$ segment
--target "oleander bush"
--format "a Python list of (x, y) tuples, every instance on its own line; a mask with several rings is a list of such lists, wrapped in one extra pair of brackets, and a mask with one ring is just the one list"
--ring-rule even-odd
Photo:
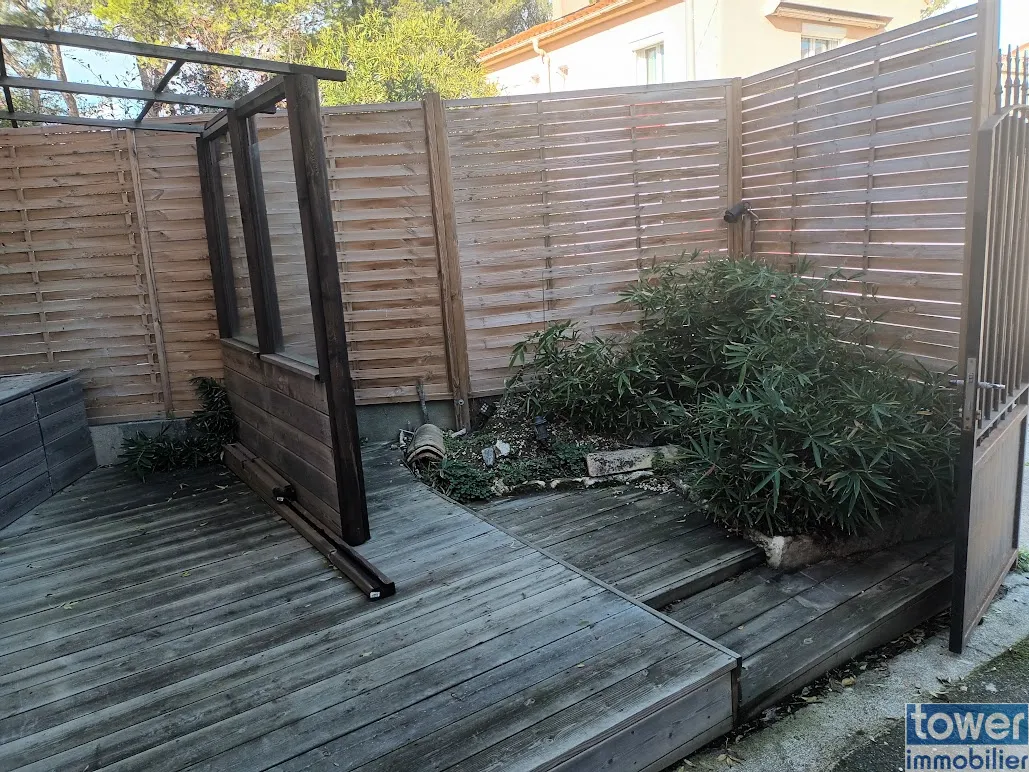
[(625, 292), (623, 302), (641, 316), (638, 333), (619, 339), (586, 338), (571, 322), (552, 325), (516, 346), (512, 363), (520, 368), (508, 388), (527, 415), (558, 416), (587, 431), (623, 438), (644, 433), (686, 449), (677, 471), (695, 498), (705, 503), (713, 517), (734, 528), (753, 527), (772, 534), (855, 533), (871, 529), (886, 519), (929, 508), (944, 512), (951, 506), (957, 435), (953, 394), (946, 379), (894, 354), (861, 343), (868, 332), (867, 309), (853, 299), (849, 308), (827, 302), (829, 286), (851, 277), (808, 278), (804, 265), (790, 273), (744, 257), (701, 260), (694, 257), (653, 268)]
[(184, 432), (170, 432), (166, 426), (156, 437), (141, 432), (123, 440), (120, 457), (124, 459), (128, 469), (142, 480), (155, 473), (185, 468), (194, 468), (219, 461), (223, 445), (236, 441), (238, 426), (224, 386), (212, 377), (196, 377), (191, 382), (200, 402), (200, 408), (187, 420)]

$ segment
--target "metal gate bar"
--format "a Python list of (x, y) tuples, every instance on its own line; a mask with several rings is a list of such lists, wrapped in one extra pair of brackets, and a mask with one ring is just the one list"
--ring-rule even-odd
[(953, 612), (950, 648), (960, 652), (991, 601), (1017, 554), (1023, 468), (1022, 458), (1029, 398), (1029, 261), (1029, 107), (1013, 105), (987, 121), (977, 136), (979, 162), (974, 188), (975, 206), (970, 235), (972, 252), (965, 326), (964, 395), (961, 420)]

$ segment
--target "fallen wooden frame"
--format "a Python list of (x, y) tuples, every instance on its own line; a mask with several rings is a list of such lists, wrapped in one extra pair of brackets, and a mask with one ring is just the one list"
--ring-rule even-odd
[(239, 443), (224, 446), (224, 460), (227, 466), (300, 534), (325, 556), (327, 560), (364, 593), (369, 600), (377, 600), (392, 596), (396, 593), (395, 583), (346, 543), (340, 541), (316, 526), (314, 520), (296, 501), (290, 483), (279, 475), (266, 463)]

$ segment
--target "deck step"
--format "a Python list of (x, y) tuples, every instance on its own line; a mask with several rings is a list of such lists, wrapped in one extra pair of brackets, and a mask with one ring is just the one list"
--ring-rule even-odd
[(918, 542), (848, 559), (827, 560), (791, 574), (763, 566), (746, 571), (670, 607), (665, 613), (678, 621), (740, 654), (744, 660), (740, 680), (742, 718), (750, 718), (847, 660), (894, 639), (947, 607), (950, 598), (951, 548), (938, 542)]
[(610, 488), (564, 494), (546, 493), (528, 497), (505, 499), (476, 506), (474, 511), (486, 521), (563, 560), (655, 609), (701, 592), (763, 562), (763, 553), (749, 542), (727, 533), (676, 493), (659, 494), (624, 488)]

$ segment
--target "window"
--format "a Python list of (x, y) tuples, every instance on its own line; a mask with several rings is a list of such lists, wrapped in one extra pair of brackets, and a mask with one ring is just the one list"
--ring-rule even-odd
[(280, 105), (279, 120), (257, 121), (258, 130), (256, 146), (261, 188), (264, 198), (270, 250), (282, 337), (280, 353), (309, 365), (318, 366), (308, 279), (306, 255), (302, 232), (300, 208), (289, 125), (281, 119), (288, 110), (282, 110)]
[(801, 59), (806, 58), (820, 54), (838, 47), (840, 42), (838, 39), (807, 36), (802, 36), (801, 41)]
[(228, 261), (230, 265), (235, 299), (236, 317), (229, 320), (232, 336), (255, 347), (258, 345), (256, 321), (245, 246), (240, 206), (236, 183), (234, 162), (228, 135), (223, 135), (213, 140), (222, 184), (224, 213), (227, 230)]
[(658, 43), (636, 51), (637, 77), (637, 83), (644, 85), (664, 82), (663, 62), (664, 43)]

